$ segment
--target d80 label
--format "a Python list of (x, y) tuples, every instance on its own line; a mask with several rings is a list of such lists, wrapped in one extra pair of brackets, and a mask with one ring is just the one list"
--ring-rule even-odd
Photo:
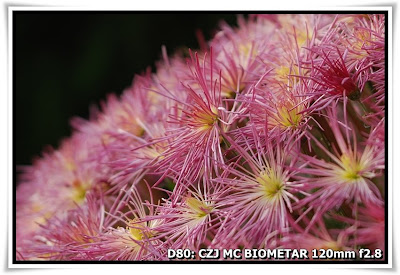
[(175, 249), (177, 250), (172, 249), (168, 249), (168, 258), (171, 259), (195, 259), (195, 252), (189, 249)]

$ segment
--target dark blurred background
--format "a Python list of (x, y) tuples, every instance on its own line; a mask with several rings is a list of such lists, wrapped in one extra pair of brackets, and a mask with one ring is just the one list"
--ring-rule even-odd
[(15, 161), (16, 165), (31, 164), (33, 157), (39, 156), (46, 145), (57, 147), (62, 138), (71, 135), (69, 119), (74, 116), (88, 118), (89, 106), (98, 103), (112, 92), (119, 94), (131, 84), (134, 75), (142, 72), (150, 65), (154, 71), (155, 62), (161, 58), (161, 46), (166, 45), (169, 55), (182, 46), (193, 48), (199, 48), (195, 30), (201, 29), (207, 40), (211, 38), (221, 19), (232, 25), (236, 24), (237, 14), (191, 14), (180, 13), (176, 14), (110, 13), (53, 12), (14, 12), (14, 45), (14, 123)]

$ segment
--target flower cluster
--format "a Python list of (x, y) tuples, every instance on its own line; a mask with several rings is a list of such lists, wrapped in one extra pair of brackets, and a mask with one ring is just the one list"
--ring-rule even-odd
[(167, 249), (189, 249), (196, 251), (202, 248), (226, 249), (237, 248), (329, 248), (336, 250), (367, 248), (385, 250), (385, 40), (385, 15), (366, 14), (307, 14), (287, 15), (253, 15), (246, 19), (240, 17), (236, 28), (223, 24), (213, 39), (199, 51), (183, 50), (169, 57), (163, 47), (163, 60), (159, 62), (155, 73), (148, 72), (134, 78), (133, 84), (119, 97), (111, 94), (87, 120), (76, 118), (72, 120), (73, 133), (57, 150), (49, 149), (20, 175), (16, 201), (16, 219), (17, 260), (168, 260)]

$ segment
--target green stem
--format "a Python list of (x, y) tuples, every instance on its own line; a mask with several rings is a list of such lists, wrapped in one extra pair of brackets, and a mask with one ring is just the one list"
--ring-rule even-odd
[[(355, 103), (351, 102), (347, 102), (349, 103), (346, 106), (346, 108), (347, 112), (351, 119), (354, 123), (359, 132), (369, 133), (369, 127), (365, 120), (364, 121), (363, 115), (360, 115), (356, 110), (353, 105)], [(359, 101), (353, 101), (355, 102), (359, 102), (364, 110), (367, 111), (364, 105)]]

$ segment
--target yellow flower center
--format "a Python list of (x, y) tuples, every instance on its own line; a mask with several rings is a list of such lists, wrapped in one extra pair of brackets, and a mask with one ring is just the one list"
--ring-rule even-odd
[(301, 48), (306, 45), (307, 40), (312, 38), (312, 33), (310, 32), (308, 32), (308, 36), (306, 31), (300, 31), (296, 30), (296, 38), (299, 48)]
[(323, 243), (322, 242), (320, 249), (324, 249), (326, 250), (331, 249), (335, 251), (341, 250), (341, 249), (337, 242), (335, 241), (327, 241)]
[(143, 153), (144, 153), (146, 157), (154, 159), (158, 158), (163, 160), (164, 156), (162, 156), (163, 151), (164, 151), (161, 147), (156, 144), (157, 145), (155, 145), (151, 147), (147, 147), (143, 149)]
[(238, 48), (239, 54), (239, 60), (234, 60), (244, 67), (246, 67), (250, 64), (248, 64), (249, 60), (256, 58), (258, 52), (256, 48), (252, 45), (254, 44), (250, 42), (246, 42), (248, 43), (239, 44)]
[(290, 108), (284, 107), (278, 109), (278, 114), (280, 118), (280, 124), (286, 127), (290, 127), (294, 126), (296, 127), (298, 126), (300, 122), (302, 117), (298, 112), (297, 108), (290, 110)]
[(289, 101), (277, 107), (276, 112), (276, 113), (271, 116), (269, 120), (269, 124), (273, 127), (277, 126), (281, 128), (281, 129), (292, 128), (297, 128), (300, 124), (303, 118), (303, 115), (298, 113), (301, 112), (303, 108), (301, 105), (294, 107), (293, 108), (294, 104)]
[(79, 180), (77, 178), (72, 184), (73, 189), (72, 190), (72, 200), (78, 204), (82, 203), (84, 201), (86, 194), (86, 192), (88, 188), (88, 184), (83, 183)]
[(132, 220), (128, 223), (129, 229), (129, 231), (133, 239), (139, 241), (143, 239), (144, 235), (143, 231), (145, 228), (145, 224), (143, 223), (137, 223), (135, 219), (133, 220)]
[(32, 204), (32, 208), (31, 208), (33, 213), (35, 213), (39, 212), (43, 209), (43, 205), (39, 203), (35, 202)]
[(53, 213), (48, 211), (49, 212), (46, 212), (39, 216), (34, 219), (34, 223), (33, 227), (36, 228), (37, 228), (38, 224), (46, 224), (48, 219), (50, 219), (53, 215)]
[(298, 22), (287, 20), (289, 19), (287, 15), (279, 15), (278, 18), (279, 22), (282, 26), (283, 31), (293, 35), (294, 37), (294, 33), (293, 29), (294, 27), (296, 28), (295, 32), (297, 43), (299, 48), (301, 48), (306, 45), (307, 40), (312, 38), (312, 31), (309, 30), (308, 33), (303, 22), (297, 21)]
[(76, 166), (75, 162), (71, 159), (67, 159), (64, 164), (66, 169), (69, 171), (73, 171), (76, 170)]
[(286, 80), (288, 75), (290, 74), (290, 68), (287, 66), (282, 66), (278, 67), (275, 71), (276, 75), (277, 73), (278, 78), (283, 79), (281, 80)]
[(355, 49), (358, 54), (358, 58), (362, 58), (368, 56), (368, 52), (365, 49), (366, 46), (370, 46), (372, 38), (370, 32), (369, 32), (365, 30), (360, 30), (355, 33), (355, 35), (357, 40), (352, 44), (353, 49)]
[(271, 199), (275, 198), (275, 197), (279, 196), (284, 187), (282, 181), (280, 177), (276, 172), (269, 168), (269, 169), (266, 170), (261, 172), (259, 177), (256, 178), (257, 182), (261, 185), (266, 198)]
[(163, 100), (165, 100), (165, 97), (164, 97), (158, 93), (157, 92), (153, 92), (153, 90), (157, 91), (157, 87), (153, 86), (152, 86), (148, 89), (150, 90), (147, 94), (148, 98), (151, 103), (155, 105), (159, 103)]
[(132, 134), (136, 136), (140, 137), (144, 135), (145, 131), (137, 122), (137, 120), (130, 119), (129, 117), (121, 117), (120, 126), (123, 130)]
[(218, 120), (218, 111), (216, 107), (212, 106), (211, 109), (211, 113), (209, 110), (205, 111), (200, 111), (202, 112), (195, 113), (195, 120), (200, 130), (208, 130), (214, 126), (214, 125)]
[(186, 204), (189, 208), (191, 213), (194, 217), (198, 218), (202, 218), (206, 216), (211, 212), (213, 208), (204, 202), (192, 197), (186, 199)]
[(221, 94), (223, 97), (230, 98), (234, 98), (236, 92), (241, 92), (244, 90), (245, 86), (245, 85), (243, 82), (239, 81), (239, 86), (238, 91), (237, 90), (237, 80), (234, 79), (229, 76), (227, 77), (230, 79), (224, 79), (223, 82), (223, 91), (222, 89)]
[[(295, 66), (291, 66), (287, 64), (283, 64), (281, 65), (275, 69), (275, 72), (277, 76), (277, 79), (282, 82), (287, 82), (288, 80), (289, 75), (299, 75), (299, 69)], [(297, 81), (297, 79), (296, 78), (292, 78), (293, 81)]]
[[(251, 50), (252, 50), (252, 43), (250, 42), (247, 43), (238, 45), (238, 49), (241, 56), (247, 56), (249, 55)], [(253, 58), (255, 54), (253, 50), (252, 54)]]
[(352, 155), (343, 154), (340, 159), (342, 168), (339, 174), (341, 178), (347, 182), (352, 182), (362, 178), (362, 174), (361, 173), (364, 168), (362, 164)]

